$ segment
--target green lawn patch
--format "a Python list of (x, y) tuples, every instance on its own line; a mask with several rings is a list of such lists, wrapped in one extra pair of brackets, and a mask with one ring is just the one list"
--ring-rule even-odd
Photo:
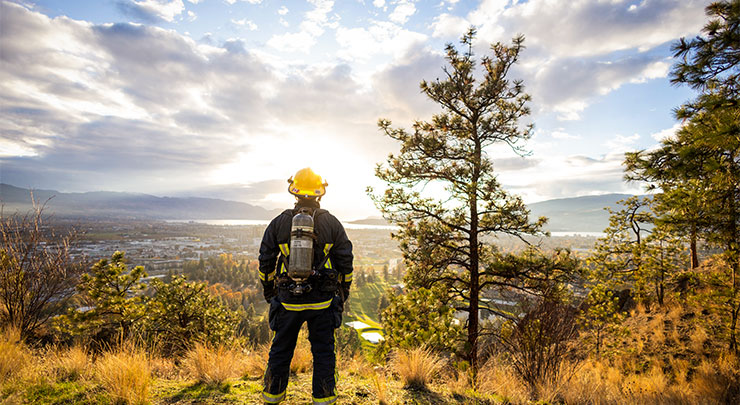
[(108, 404), (112, 403), (111, 399), (107, 396), (101, 387), (94, 385), (86, 385), (81, 382), (74, 381), (72, 382), (44, 383), (31, 386), (26, 390), (24, 399), (26, 403), (39, 404)]

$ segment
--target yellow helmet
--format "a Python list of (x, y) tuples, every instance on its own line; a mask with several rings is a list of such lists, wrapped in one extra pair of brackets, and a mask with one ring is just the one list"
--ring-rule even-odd
[(296, 173), (295, 175), (288, 179), (289, 186), (288, 191), (292, 194), (298, 197), (310, 198), (321, 197), (326, 193), (325, 187), (329, 185), (321, 180), (323, 179), (310, 168), (303, 168)]

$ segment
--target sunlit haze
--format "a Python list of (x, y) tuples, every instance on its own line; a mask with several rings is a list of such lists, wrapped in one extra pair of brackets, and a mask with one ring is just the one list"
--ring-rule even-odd
[(520, 157), (507, 148), (493, 147), (488, 151), (503, 186), (528, 201), (616, 192), (641, 192), (641, 185), (624, 183), (621, 163), (625, 151), (650, 148), (679, 128), (671, 110), (694, 96), (688, 88), (671, 86), (667, 75), (674, 61), (669, 46), (682, 36), (696, 36), (707, 18), (703, 11), (709, 0), (479, 0), (348, 0), (344, 1), (196, 0), (41, 0), (0, 0), (0, 181), (20, 187), (75, 192), (106, 190), (148, 193), (159, 196), (196, 196), (235, 200), (270, 208), (291, 206), (286, 180), (300, 168), (313, 167), (329, 184), (323, 205), (345, 221), (378, 215), (364, 189), (383, 187), (374, 176), (374, 167), (399, 147), (377, 129), (378, 118), (389, 118), (395, 126), (410, 128), (413, 121), (427, 119), (440, 110), (419, 92), (419, 81), (442, 77), (444, 44), (454, 42), (472, 25), (479, 30), (475, 50), (479, 57), (487, 53), (489, 44), (524, 34), (526, 50), (509, 78), (522, 80), (531, 102), (534, 135), (526, 145), (529, 155)]

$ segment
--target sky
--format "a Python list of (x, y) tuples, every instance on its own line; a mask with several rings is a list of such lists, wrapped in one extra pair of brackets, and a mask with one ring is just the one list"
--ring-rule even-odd
[(410, 128), (415, 120), (428, 120), (441, 109), (419, 92), (419, 81), (441, 78), (446, 43), (456, 44), (471, 25), (478, 29), (474, 50), (478, 58), (490, 54), (490, 45), (524, 35), (526, 49), (508, 78), (523, 80), (525, 91), (532, 96), (530, 115), (521, 124), (534, 123), (534, 136), (524, 145), (529, 153), (524, 158), (501, 146), (487, 150), (503, 187), (528, 202), (585, 195), (641, 192), (641, 185), (623, 182), (622, 163), (625, 151), (652, 148), (679, 128), (671, 110), (696, 96), (689, 88), (670, 85), (668, 75), (674, 61), (669, 46), (680, 38), (699, 35), (709, 0), (292, 0), (0, 0), (0, 181), (20, 187), (75, 192), (107, 190), (148, 193), (159, 196), (195, 196), (230, 199), (270, 208), (291, 206), (293, 199), (287, 192), (287, 179), (302, 167), (311, 167), (330, 184), (321, 205), (347, 221), (377, 215), (365, 187), (384, 188), (374, 176), (374, 168), (400, 147), (377, 129), (378, 118), (389, 118), (396, 127)]

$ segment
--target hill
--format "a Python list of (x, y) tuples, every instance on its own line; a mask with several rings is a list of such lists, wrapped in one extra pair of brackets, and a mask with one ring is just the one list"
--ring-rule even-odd
[(533, 218), (544, 216), (550, 218), (545, 229), (555, 232), (602, 232), (609, 222), (609, 215), (605, 207), (617, 208), (617, 201), (631, 197), (629, 194), (603, 194), (605, 195), (585, 196), (549, 200), (528, 204)]
[[(282, 210), (271, 210), (241, 202), (210, 198), (190, 197), (161, 197), (140, 193), (98, 191), (79, 193), (65, 193), (54, 190), (32, 190), (35, 200), (43, 203), (51, 198), (47, 212), (60, 216), (71, 217), (134, 219), (238, 219), (269, 220)], [(616, 207), (616, 202), (631, 195), (625, 194), (605, 194), (548, 200), (528, 205), (534, 218), (544, 215), (550, 219), (545, 229), (556, 232), (601, 232), (608, 224), (608, 213), (603, 207)], [(0, 183), (0, 200), (6, 212), (30, 210), (30, 190)], [(349, 222), (353, 224), (378, 225), (389, 225), (384, 219), (379, 217), (368, 218)]]
[[(93, 218), (98, 217), (128, 219), (239, 219), (270, 220), (282, 210), (268, 210), (261, 207), (239, 202), (216, 199), (191, 197), (184, 198), (162, 197), (139, 193), (115, 192), (105, 192), (65, 193), (54, 190), (33, 190), (33, 198), (40, 203), (49, 201), (47, 212), (62, 217), (82, 217)], [(21, 188), (6, 184), (0, 184), (0, 200), (6, 213), (16, 211), (25, 212), (31, 208), (30, 197), (31, 190)]]

